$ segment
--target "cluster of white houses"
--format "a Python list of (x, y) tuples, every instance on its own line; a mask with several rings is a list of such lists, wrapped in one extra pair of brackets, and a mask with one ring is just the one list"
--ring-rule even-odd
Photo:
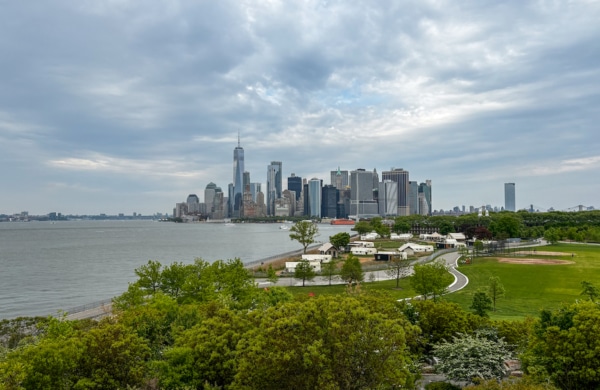
[[(409, 256), (422, 253), (432, 253), (436, 247), (441, 249), (465, 246), (466, 237), (461, 233), (450, 233), (445, 236), (438, 233), (428, 234), (421, 234), (418, 238), (422, 241), (432, 243), (427, 245), (409, 242), (405, 243), (395, 250), (388, 249), (384, 250), (378, 250), (375, 246), (374, 240), (380, 237), (375, 233), (370, 233), (365, 235), (361, 235), (360, 240), (353, 241), (348, 245), (350, 253), (357, 256), (374, 256), (375, 261), (388, 261), (394, 259), (405, 259)], [(319, 254), (303, 254), (300, 261), (286, 262), (285, 271), (289, 273), (294, 273), (297, 265), (303, 261), (307, 261), (316, 273), (320, 272), (323, 264), (330, 262), (333, 258), (338, 257), (340, 250), (330, 243), (327, 243), (318, 248)], [(410, 234), (403, 234), (391, 239), (411, 240), (412, 235)]]

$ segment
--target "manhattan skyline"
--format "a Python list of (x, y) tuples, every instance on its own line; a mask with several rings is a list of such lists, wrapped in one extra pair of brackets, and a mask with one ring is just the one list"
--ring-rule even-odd
[(61, 212), (66, 214), (131, 213), (149, 214), (168, 211), (190, 193), (203, 194), (207, 183), (214, 182), (226, 192), (232, 177), (232, 149), (242, 140), (244, 168), (266, 193), (268, 164), (282, 161), (284, 182), (293, 172), (306, 179), (319, 178), (328, 184), (331, 170), (405, 168), (413, 181), (432, 180), (435, 188), (434, 208), (447, 210), (460, 205), (504, 204), (504, 183), (517, 183), (516, 209), (534, 206), (564, 210), (578, 205), (599, 206), (600, 136), (598, 132), (600, 91), (599, 2), (580, 1), (486, 3), (471, 1), (363, 2), (309, 1), (296, 4), (257, 1), (205, 3), (183, 0), (172, 2), (112, 1), (78, 2), (60, 0), (50, 3), (7, 2), (0, 16), (0, 124), (0, 214)]

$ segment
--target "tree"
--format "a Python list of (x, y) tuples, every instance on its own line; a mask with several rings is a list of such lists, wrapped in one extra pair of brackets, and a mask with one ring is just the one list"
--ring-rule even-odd
[(388, 262), (386, 271), (384, 272), (391, 277), (395, 278), (396, 282), (396, 288), (400, 287), (399, 286), (399, 281), (406, 273), (410, 266), (410, 260), (404, 258), (400, 255), (396, 255), (391, 258)]
[(347, 232), (341, 232), (329, 237), (329, 239), (330, 243), (338, 249), (342, 249), (346, 247), (349, 243), (351, 238), (349, 233)]
[(359, 258), (350, 253), (344, 262), (340, 271), (340, 276), (346, 283), (351, 284), (361, 283), (364, 279), (364, 274)]
[(168, 266), (164, 267), (160, 275), (161, 290), (167, 294), (175, 298), (178, 298), (180, 294), (186, 279), (188, 276), (190, 270), (190, 266), (175, 262)]
[(303, 247), (303, 253), (306, 253), (307, 247), (311, 244), (315, 242), (315, 238), (318, 233), (318, 229), (317, 225), (310, 221), (299, 221), (290, 228), (290, 239), (298, 241)]
[(406, 233), (410, 231), (411, 227), (409, 223), (403, 220), (397, 219), (396, 220), (392, 228), (392, 231), (396, 233)]
[(357, 232), (360, 236), (367, 233), (373, 230), (373, 228), (369, 222), (365, 221), (358, 221), (354, 226), (353, 230)]
[(492, 309), (492, 300), (485, 291), (477, 291), (473, 297), (472, 303), (470, 307), (471, 309), (475, 310), (476, 314), (482, 317), (487, 317), (487, 311)]
[(279, 278), (275, 270), (273, 269), (272, 264), (269, 264), (269, 266), (267, 270), (267, 280), (272, 284), (276, 284)]
[(249, 314), (257, 324), (238, 341), (237, 348), (238, 370), (231, 388), (252, 388), (270, 390), (286, 388), (305, 389), (354, 389), (413, 388), (416, 375), (408, 369), (414, 364), (406, 346), (418, 330), (399, 315), (390, 315), (377, 309), (381, 306), (357, 297), (339, 296), (320, 296), (302, 301), (292, 301), (262, 312), (253, 312)]
[(581, 284), (583, 290), (581, 293), (582, 296), (588, 296), (592, 302), (596, 301), (600, 295), (600, 290), (595, 286), (591, 283), (587, 281), (582, 281)]
[(459, 333), (459, 336), (453, 336), (452, 342), (445, 341), (439, 344), (434, 347), (434, 355), (440, 359), (440, 363), (435, 368), (452, 379), (457, 380), (472, 381), (476, 378), (485, 379), (490, 379), (494, 378), (499, 379), (505, 374), (504, 365), (504, 361), (510, 357), (510, 353), (506, 344), (502, 339), (496, 341), (487, 339), (476, 335), (468, 335)]
[(302, 280), (302, 286), (305, 287), (305, 281), (312, 281), (316, 275), (314, 270), (310, 264), (309, 260), (302, 260), (296, 265), (294, 273), (294, 278)]
[(161, 285), (161, 263), (157, 261), (149, 260), (147, 264), (140, 267), (134, 270), (135, 274), (139, 277), (137, 284), (143, 289), (150, 293), (154, 293), (160, 289)]
[(600, 308), (595, 302), (583, 301), (552, 312), (543, 310), (532, 334), (529, 347), (522, 357), (522, 361), (525, 371), (540, 381), (551, 381), (560, 389), (600, 389), (600, 360), (597, 355), (600, 350), (600, 339), (598, 335), (598, 324), (600, 324)]
[(548, 228), (544, 233), (544, 239), (550, 243), (551, 244), (556, 244), (561, 238), (561, 234), (558, 228)]
[(493, 304), (493, 311), (496, 311), (496, 305), (497, 299), (504, 296), (505, 292), (505, 288), (500, 282), (499, 277), (493, 276), (489, 278), (488, 292)]
[(322, 270), (321, 272), (324, 280), (328, 280), (330, 286), (332, 282), (332, 280), (336, 277), (337, 269), (337, 262), (335, 259), (331, 259), (330, 261), (322, 264)]
[(434, 301), (441, 295), (445, 293), (449, 284), (449, 275), (445, 264), (441, 260), (426, 264), (418, 264), (414, 266), (414, 273), (411, 279), (411, 285), (416, 292), (420, 294), (426, 299), (429, 295), (433, 296)]

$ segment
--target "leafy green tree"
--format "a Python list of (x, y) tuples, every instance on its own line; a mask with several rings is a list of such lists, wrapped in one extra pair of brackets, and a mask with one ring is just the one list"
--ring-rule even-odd
[(482, 241), (478, 240), (476, 240), (473, 245), (473, 256), (475, 257), (480, 255), (478, 254), (481, 254), (484, 248), (484, 245)]
[(350, 253), (344, 262), (340, 271), (340, 277), (348, 284), (354, 284), (362, 282), (364, 279), (364, 272), (359, 258)]
[(267, 270), (267, 279), (270, 283), (275, 284), (276, 284), (279, 279), (279, 277), (274, 269), (273, 270), (272, 264), (269, 264), (269, 266)]
[(598, 356), (600, 349), (600, 339), (598, 335), (598, 324), (600, 324), (600, 307), (593, 302), (583, 301), (552, 312), (544, 310), (541, 314), (539, 322), (536, 324), (529, 347), (522, 357), (522, 361), (525, 371), (542, 382), (551, 381), (560, 389), (595, 389), (600, 388), (600, 360)]
[(581, 284), (583, 290), (581, 293), (582, 296), (586, 296), (589, 297), (590, 301), (595, 302), (598, 298), (600, 295), (600, 289), (599, 289), (590, 282), (586, 281), (582, 281)]
[(474, 335), (460, 334), (457, 336), (453, 336), (452, 342), (445, 341), (439, 344), (434, 347), (434, 353), (436, 357), (440, 358), (440, 363), (436, 365), (436, 369), (454, 380), (472, 381), (476, 378), (485, 379), (500, 379), (505, 374), (504, 363), (511, 356), (507, 345), (502, 339), (495, 341)]
[(488, 294), (492, 301), (493, 305), (493, 311), (496, 311), (496, 305), (497, 299), (505, 295), (505, 289), (503, 285), (500, 281), (500, 278), (496, 276), (493, 276), (489, 278)]
[(346, 247), (349, 243), (351, 238), (349, 233), (347, 232), (341, 232), (329, 237), (329, 242), (334, 246), (339, 249), (342, 249)]
[(427, 299), (430, 294), (435, 302), (438, 297), (442, 295), (447, 291), (447, 287), (450, 283), (450, 276), (447, 271), (445, 263), (444, 265), (443, 260), (425, 264), (418, 264), (414, 266), (414, 273), (410, 280), (412, 288), (426, 299)]
[(306, 281), (312, 281), (316, 275), (316, 274), (309, 261), (307, 260), (302, 260), (296, 265), (294, 273), (294, 278), (302, 280), (302, 286), (304, 287)]
[(472, 303), (470, 307), (471, 309), (475, 310), (476, 314), (482, 317), (487, 317), (487, 311), (492, 309), (492, 300), (485, 291), (477, 291), (473, 297)]
[(159, 383), (162, 388), (204, 388), (206, 383), (217, 388), (225, 388), (232, 383), (237, 370), (237, 354), (236, 347), (247, 331), (251, 328), (251, 324), (243, 312), (235, 311), (217, 304), (208, 310), (204, 310), (204, 318), (197, 324), (176, 336), (174, 346), (164, 351), (164, 358), (154, 364), (159, 374)]
[(375, 228), (376, 233), (380, 235), (382, 237), (389, 237), (391, 231), (389, 226), (383, 224)]
[(338, 261), (334, 259), (331, 259), (330, 261), (322, 264), (322, 268), (321, 273), (323, 275), (323, 279), (328, 281), (330, 286), (332, 284), (332, 280), (337, 277), (337, 267)]
[(513, 237), (520, 237), (521, 230), (522, 226), (522, 219), (519, 214), (513, 213), (500, 213), (494, 217), (490, 225), (490, 230), (495, 237), (504, 237), (508, 238)]
[(407, 222), (403, 220), (397, 219), (396, 220), (392, 228), (392, 231), (396, 233), (406, 233), (410, 231), (411, 227), (411, 225)]
[(298, 241), (303, 247), (303, 253), (306, 253), (307, 247), (315, 242), (315, 238), (318, 233), (318, 226), (310, 221), (299, 221), (290, 228), (290, 232), (289, 236), (291, 240)]
[(410, 260), (407, 258), (405, 259), (400, 256), (394, 256), (387, 262), (387, 269), (385, 270), (386, 274), (392, 277), (396, 280), (396, 288), (400, 287), (399, 286), (399, 282), (402, 277), (406, 275), (410, 267)]
[(544, 233), (544, 239), (550, 243), (551, 244), (556, 244), (561, 238), (561, 234), (559, 230), (555, 228), (548, 228)]
[(362, 235), (372, 231), (374, 229), (373, 228), (369, 222), (365, 221), (360, 221), (356, 223), (355, 224), (353, 230), (357, 232), (360, 235)]
[(408, 369), (414, 364), (407, 350), (407, 341), (416, 330), (400, 316), (389, 316), (376, 310), (381, 306), (355, 297), (341, 296), (320, 296), (302, 301), (293, 301), (262, 312), (253, 312), (249, 315), (255, 318), (256, 324), (237, 344), (238, 358), (238, 368), (232, 388), (258, 388), (267, 390), (287, 388), (304, 389), (343, 389), (412, 388), (416, 375)]
[(187, 278), (190, 272), (190, 266), (175, 262), (168, 266), (165, 266), (160, 274), (160, 287), (163, 292), (178, 299)]
[(156, 293), (160, 289), (162, 280), (161, 273), (162, 273), (161, 269), (162, 267), (161, 263), (157, 261), (149, 260), (147, 264), (140, 267), (134, 270), (139, 279), (138, 279), (137, 283), (141, 288), (150, 293)]

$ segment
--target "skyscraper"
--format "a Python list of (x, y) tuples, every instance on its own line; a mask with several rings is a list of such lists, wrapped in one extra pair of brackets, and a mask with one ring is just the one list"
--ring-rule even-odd
[(505, 210), (510, 211), (516, 211), (516, 202), (515, 187), (515, 183), (506, 183), (504, 184), (505, 202)]
[(288, 177), (288, 181), (287, 186), (288, 190), (296, 192), (295, 193), (295, 201), (299, 200), (302, 193), (302, 178), (292, 173), (290, 177)]
[(348, 171), (346, 170), (342, 171), (339, 167), (336, 171), (330, 171), (331, 176), (331, 180), (330, 184), (334, 186), (339, 190), (341, 190), (345, 189), (348, 185)]
[(275, 215), (275, 200), (282, 196), (282, 161), (272, 161), (268, 167), (267, 176), (267, 214), (272, 216)]
[(233, 199), (231, 200), (232, 204), (233, 213), (233, 217), (240, 217), (240, 209), (243, 203), (244, 183), (244, 149), (240, 145), (240, 137), (238, 132), (238, 146), (234, 149), (233, 166)]
[(379, 188), (378, 194), (379, 214), (382, 216), (393, 216), (397, 215), (397, 183), (390, 180), (385, 180), (379, 183), (378, 182)]
[(378, 206), (377, 202), (374, 198), (374, 176), (375, 171), (367, 171), (364, 169), (358, 169), (350, 172), (350, 185), (351, 189), (350, 206), (349, 214), (359, 217), (372, 216), (378, 215)]
[(310, 217), (316, 217), (321, 218), (321, 207), (322, 185), (322, 180), (314, 178), (309, 181), (308, 185), (309, 193), (309, 197)]
[(419, 183), (418, 195), (420, 200), (419, 203), (419, 215), (431, 215), (433, 211), (432, 206), (432, 191), (431, 180), (426, 180), (426, 183)]
[(339, 191), (335, 186), (331, 185), (326, 185), (322, 187), (321, 206), (321, 217), (326, 218), (337, 218), (337, 206), (339, 199)]
[(408, 199), (409, 207), (409, 213), (410, 215), (414, 215), (419, 214), (418, 199), (418, 183), (415, 181), (409, 181), (409, 195)]
[(390, 180), (396, 182), (398, 187), (398, 192), (397, 215), (401, 216), (405, 216), (409, 215), (410, 210), (409, 203), (409, 172), (404, 170), (400, 168), (382, 172), (382, 180)]

